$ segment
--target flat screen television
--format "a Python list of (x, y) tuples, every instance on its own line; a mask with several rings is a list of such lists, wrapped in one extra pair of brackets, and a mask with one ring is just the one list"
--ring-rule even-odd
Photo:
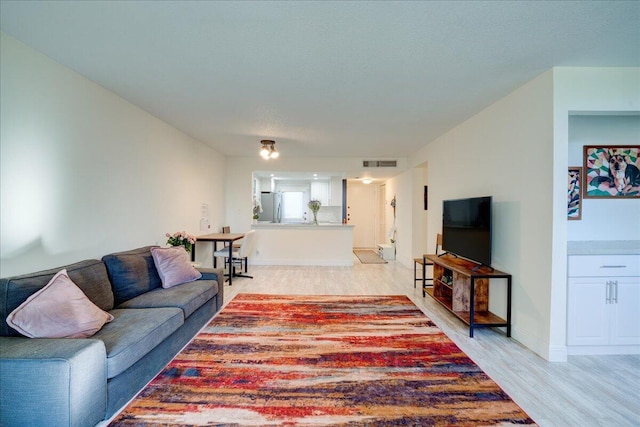
[(443, 201), (443, 217), (442, 250), (488, 266), (491, 266), (491, 234), (492, 196), (480, 197)]

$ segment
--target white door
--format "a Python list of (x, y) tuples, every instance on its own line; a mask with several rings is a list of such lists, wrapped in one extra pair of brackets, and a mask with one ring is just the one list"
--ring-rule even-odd
[(375, 227), (377, 211), (376, 194), (376, 186), (348, 182), (347, 191), (347, 220), (349, 224), (354, 226), (353, 235), (353, 245), (357, 248), (376, 248), (375, 235)]

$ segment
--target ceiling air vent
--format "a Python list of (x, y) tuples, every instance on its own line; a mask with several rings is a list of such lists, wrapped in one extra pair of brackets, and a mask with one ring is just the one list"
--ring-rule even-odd
[(364, 160), (363, 163), (363, 167), (367, 168), (386, 167), (397, 167), (397, 161), (395, 160)]

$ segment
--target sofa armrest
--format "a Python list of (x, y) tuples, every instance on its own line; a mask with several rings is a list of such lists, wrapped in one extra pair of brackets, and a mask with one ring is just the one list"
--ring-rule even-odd
[(198, 268), (198, 270), (202, 275), (201, 280), (216, 280), (218, 283), (218, 293), (216, 297), (216, 311), (219, 311), (224, 303), (224, 282), (225, 284), (224, 270), (220, 268)]
[(199, 280), (216, 280), (220, 283), (224, 283), (224, 270), (220, 268), (201, 268), (196, 269), (202, 274), (202, 278)]
[(106, 350), (103, 342), (95, 339), (33, 339), (21, 337), (0, 337), (0, 425), (90, 426), (94, 426), (105, 417), (107, 396)]

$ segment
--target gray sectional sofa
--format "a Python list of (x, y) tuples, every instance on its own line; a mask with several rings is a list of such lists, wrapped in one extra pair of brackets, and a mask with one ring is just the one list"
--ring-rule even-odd
[[(87, 260), (59, 268), (0, 280), (0, 426), (93, 426), (113, 415), (143, 388), (220, 309), (223, 303), (223, 275), (220, 269), (200, 269), (201, 279), (166, 289), (162, 287), (149, 247), (107, 255), (100, 260)], [(90, 338), (71, 339), (65, 338), (36, 339), (22, 336), (6, 323), (7, 316), (31, 295), (43, 287), (61, 268), (66, 268), (69, 276), (94, 304), (116, 317)]]

